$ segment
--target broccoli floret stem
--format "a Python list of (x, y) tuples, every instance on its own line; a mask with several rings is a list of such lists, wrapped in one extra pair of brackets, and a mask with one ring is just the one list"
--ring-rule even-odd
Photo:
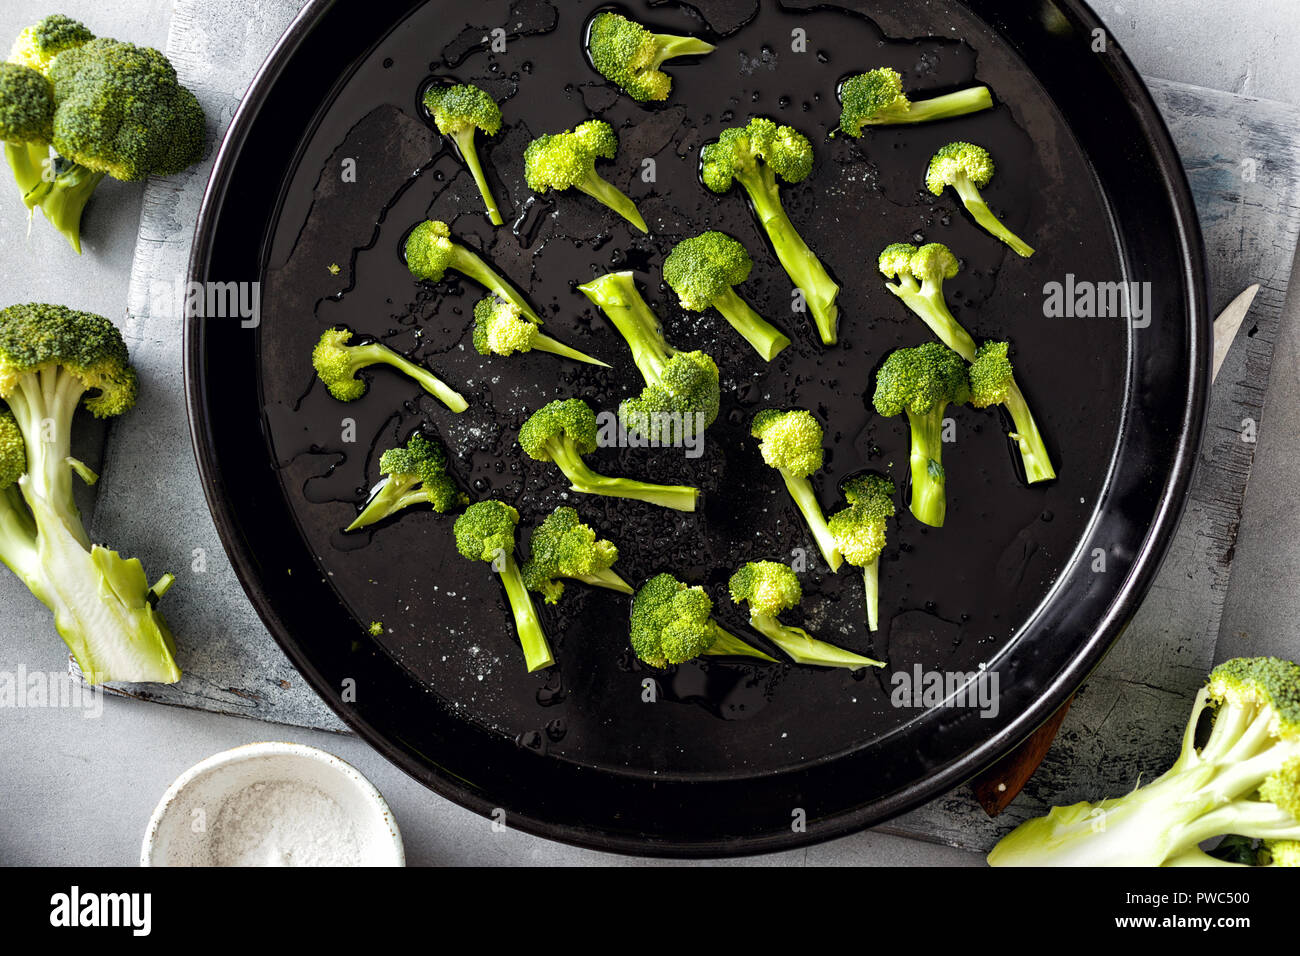
[(574, 183), (574, 187), (582, 191), (618, 214), (643, 233), (649, 233), (648, 227), (635, 204), (627, 195), (605, 180), (593, 171)]
[(792, 475), (782, 468), (781, 473), (789, 493), (809, 528), (824, 559), (832, 571), (837, 572), (844, 561), (833, 534), (830, 530), (809, 478)]
[(912, 102), (910, 109), (891, 108), (863, 121), (863, 126), (876, 125), (916, 124), (957, 117), (993, 108), (993, 100), (990, 90), (985, 85), (926, 99)]
[(699, 491), (693, 487), (660, 485), (623, 478), (612, 478), (600, 475), (591, 470), (567, 439), (559, 438), (547, 442), (545, 450), (571, 483), (571, 490), (580, 493), (637, 500), (683, 512), (695, 512)]
[(577, 580), (589, 585), (616, 591), (627, 594), (633, 594), (635, 589), (620, 576), (611, 569), (605, 569), (595, 574), (589, 575), (578, 575)]
[(634, 363), (648, 384), (656, 384), (661, 381), (664, 365), (678, 352), (665, 339), (658, 319), (637, 290), (633, 276), (629, 273), (614, 273), (582, 287), (583, 292), (604, 312), (630, 347)]
[(1022, 240), (1000, 221), (984, 201), (977, 187), (965, 176), (959, 176), (953, 185), (961, 200), (976, 222), (992, 235), (1002, 241), (1020, 256), (1028, 258), (1034, 255), (1035, 250)]
[(506, 281), (478, 255), (466, 247), (456, 244), (448, 268), (457, 271), (478, 283), (503, 300), (509, 302), (519, 309), (522, 313), (540, 324), (542, 320), (530, 304)]
[(427, 391), (452, 411), (459, 414), (468, 408), (468, 402), (459, 394), (426, 369), (414, 363), (392, 350), (377, 343), (372, 343), (367, 345), (349, 346), (356, 370), (376, 364), (384, 364), (399, 370), (416, 381)]
[(551, 666), (554, 662), (552, 652), (517, 563), (512, 555), (502, 554), (494, 563), (505, 587), (529, 673)]
[(65, 167), (51, 180), (43, 180), (24, 196), (24, 202), (30, 210), (39, 205), (48, 221), (65, 236), (77, 254), (81, 254), (80, 225), (83, 212), (88, 201), (106, 174), (93, 171), (79, 164), (74, 163)]
[(653, 70), (658, 70), (665, 61), (678, 57), (707, 55), (715, 50), (715, 46), (704, 41), (693, 37), (664, 34), (651, 34), (656, 45), (656, 55), (651, 66)]
[(1015, 429), (1010, 435), (1019, 448), (1027, 479), (1032, 484), (1056, 479), (1056, 473), (1040, 431), (1026, 400), (1017, 383), (1013, 381), (1003, 404), (1011, 416)]
[(750, 657), (777, 664), (778, 660), (728, 632), (715, 622), (709, 621), (715, 636), (714, 642), (704, 654), (706, 656), (731, 657)]
[(373, 492), (369, 500), (359, 515), (344, 531), (349, 532), (372, 525), (383, 519), (408, 507), (429, 501), (427, 493), (419, 487), (421, 483), (417, 476), (388, 476)]
[(942, 527), (946, 517), (946, 478), (942, 464), (942, 435), (945, 406), (940, 406), (928, 413), (919, 415), (908, 411), (911, 434), (910, 466), (911, 472), (911, 511), (918, 520), (932, 527)]
[(88, 551), (91, 545), (74, 503), (72, 488), (73, 469), (70, 465), (72, 420), (85, 389), (80, 379), (56, 367), (22, 377), (6, 400), (26, 440), (27, 472), (22, 483), (24, 497), (39, 496), (64, 512), (63, 523), (71, 535)]
[(832, 667), (841, 667), (855, 670), (866, 667), (884, 667), (883, 663), (851, 652), (814, 638), (802, 629), (784, 625), (774, 616), (752, 612), (750, 620), (751, 626), (778, 647), (797, 664)]
[(791, 344), (791, 340), (764, 319), (732, 289), (729, 289), (711, 303), (737, 332), (745, 338), (765, 361), (769, 361)]
[(543, 333), (539, 333), (533, 340), (532, 347), (533, 349), (588, 364), (608, 368), (608, 364), (570, 347)]
[(863, 575), (866, 611), (869, 630), (874, 633), (879, 630), (879, 557), (871, 562), (863, 567)]
[(44, 587), (39, 572), (39, 560), (36, 548), (37, 529), (31, 514), (24, 501), (19, 486), (15, 484), (0, 493), (0, 560), (29, 587), (38, 598), (49, 607), (50, 602), (43, 592)]
[(37, 203), (34, 199), (30, 202), (28, 197), (43, 181), (45, 165), (49, 159), (49, 148), (44, 144), (20, 144), (5, 142), (6, 159), (12, 171), (25, 205), (30, 210), (34, 209)]
[(903, 301), (931, 330), (946, 346), (959, 354), (968, 362), (974, 362), (977, 349), (976, 343), (967, 330), (955, 319), (947, 305), (941, 288), (919, 284), (909, 277), (896, 284), (886, 282), (886, 287)]
[(493, 225), (499, 226), (503, 224), (503, 220), (481, 164), (475, 138), (476, 129), (471, 125), (458, 131), (452, 138), (464, 162), (471, 173), (482, 196), (490, 220)]
[(737, 170), (735, 177), (747, 192), (757, 215), (784, 269), (797, 288), (801, 290), (823, 343), (831, 346), (837, 343), (838, 310), (836, 304), (840, 289), (816, 255), (808, 246), (786, 214), (781, 201), (775, 174), (765, 163), (753, 163)]

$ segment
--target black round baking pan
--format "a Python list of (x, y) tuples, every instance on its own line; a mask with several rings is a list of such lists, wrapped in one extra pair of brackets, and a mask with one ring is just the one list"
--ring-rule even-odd
[[(663, 32), (693, 32), (719, 44), (716, 54), (676, 66), (673, 98), (648, 108), (614, 92), (584, 61), (580, 37), (596, 2), (373, 2), (365, 4), (309, 2), (255, 79), (224, 140), (198, 220), (190, 280), (201, 283), (259, 282), (260, 324), (197, 315), (186, 320), (187, 390), (194, 442), (208, 502), (240, 579), (276, 641), (343, 720), (409, 774), (459, 804), (545, 837), (618, 852), (707, 857), (786, 849), (876, 825), (966, 780), (1028, 735), (1080, 685), (1123, 629), (1154, 576), (1182, 511), (1205, 418), (1210, 337), (1200, 231), (1176, 151), (1140, 78), (1089, 8), (1074, 0), (867, 5), (736, 0), (631, 5), (628, 11)], [(812, 553), (798, 625), (890, 663), (871, 674), (714, 661), (661, 672), (638, 665), (626, 645), (627, 598), (573, 587), (543, 615), (559, 666), (525, 675), (498, 580), (454, 554), (448, 518), (416, 510), (358, 536), (341, 533), (376, 474), (378, 453), (420, 426), (441, 434), (465, 489), (514, 503), (527, 525), (567, 502), (622, 549), (619, 570), (636, 583), (664, 569), (711, 590), (724, 626), (744, 634), (746, 622), (724, 593), (728, 572), (743, 561)], [(964, 261), (949, 300), (978, 337), (1007, 337), (1060, 471), (1056, 483), (1025, 486), (995, 412), (955, 409), (948, 526), (929, 530), (900, 513), (882, 564), (882, 630), (865, 632), (858, 575), (824, 573), (776, 475), (759, 460), (746, 424), (757, 408), (806, 406), (826, 424), (827, 464), (817, 483), (824, 506), (834, 508), (842, 480), (863, 469), (906, 472), (906, 424), (877, 417), (868, 404), (875, 369), (892, 348), (926, 342), (929, 333), (886, 292), (873, 267), (878, 249), (900, 239), (947, 242)], [(574, 288), (593, 274), (631, 268), (675, 344), (710, 351), (723, 371), (724, 408), (697, 459), (674, 450), (602, 449), (590, 460), (599, 470), (703, 487), (707, 506), (695, 516), (567, 495), (557, 473), (521, 457), (514, 436), (527, 413), (552, 398), (578, 395), (605, 409), (638, 386), (624, 343)], [(821, 348), (740, 195), (712, 196), (696, 181), (699, 146), (750, 114), (769, 115), (810, 135), (819, 157), (810, 180), (783, 193), (788, 211), (843, 285), (840, 345)], [(557, 337), (614, 365), (606, 371), (535, 355), (485, 361), (469, 347), (470, 282), (415, 283), (400, 260), (404, 235), (424, 217), (441, 218), (528, 293)], [(673, 242), (708, 227), (731, 231), (755, 253), (755, 273), (741, 291), (796, 342), (768, 367), (713, 316), (683, 313), (661, 282), (660, 263)], [(633, 233), (580, 195), (534, 197), (521, 182), (521, 150), (531, 137), (571, 126), (597, 114), (620, 131), (620, 156), (601, 171), (639, 203), (653, 234)], [(996, 109), (950, 122), (834, 139), (836, 82), (847, 74), (887, 63), (917, 89), (946, 90), (979, 80), (995, 90)], [(341, 323), (421, 359), (467, 394), (471, 410), (454, 417), (395, 375), (374, 374), (366, 398), (344, 406), (315, 383), (308, 353), (322, 329)], [(483, 218), (471, 180), (418, 107), (418, 91), (433, 78), (477, 82), (502, 101), (507, 125), (482, 151), (508, 223), (494, 231)], [(924, 164), (935, 148), (957, 138), (989, 145), (1000, 171), (985, 195), (1041, 252), (1021, 261), (984, 233), (951, 200), (923, 192)], [(1136, 318), (1046, 315), (1050, 283), (1136, 282), (1151, 310)], [(969, 706), (929, 706), (910, 686), (927, 675), (978, 674), (995, 695)]]

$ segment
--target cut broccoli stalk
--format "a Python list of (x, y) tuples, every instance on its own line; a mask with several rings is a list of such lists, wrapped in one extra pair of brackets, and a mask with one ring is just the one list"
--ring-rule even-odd
[(333, 397), (346, 403), (361, 398), (369, 388), (357, 375), (364, 368), (376, 365), (388, 365), (416, 381), (423, 389), (456, 413), (463, 413), (468, 407), (467, 401), (428, 370), (418, 365), (381, 343), (351, 345), (352, 332), (345, 329), (328, 329), (322, 335), (313, 351), (312, 360), (318, 375)]
[(751, 421), (751, 436), (759, 439), (761, 454), (765, 463), (779, 471), (792, 499), (813, 536), (820, 552), (832, 571), (837, 571), (844, 561), (835, 538), (830, 529), (809, 478), (824, 464), (823, 429), (807, 410), (781, 411), (769, 409), (757, 413)]
[(943, 285), (945, 280), (955, 278), (960, 270), (960, 264), (947, 245), (932, 243), (920, 248), (910, 244), (900, 243), (888, 246), (879, 256), (879, 268), (882, 274), (896, 282), (886, 282), (886, 288), (900, 299), (948, 347), (970, 362), (975, 361), (976, 343), (969, 333), (955, 318), (947, 305)]
[(850, 478), (844, 485), (844, 494), (850, 506), (829, 518), (829, 527), (845, 560), (863, 570), (865, 603), (869, 629), (874, 632), (878, 629), (879, 583), (879, 557), (887, 542), (887, 519), (895, 514), (893, 499), (896, 490), (893, 480), (884, 476), (871, 473)]
[(727, 631), (715, 622), (710, 620), (709, 624), (715, 639), (708, 649), (702, 652), (702, 656), (727, 657), (747, 657), (773, 663), (779, 663), (778, 659), (758, 649)]
[(886, 125), (923, 123), (961, 116), (993, 108), (992, 94), (987, 87), (978, 86), (918, 101), (911, 101), (902, 89), (902, 76), (891, 68), (881, 68), (849, 78), (841, 85), (840, 98), (843, 106), (840, 129), (855, 137), (861, 137), (864, 127)]
[(920, 415), (909, 410), (907, 414), (911, 433), (910, 462), (911, 488), (911, 511), (918, 520), (932, 527), (942, 527), (946, 518), (946, 476), (942, 463), (942, 434), (946, 406)]
[(863, 567), (864, 593), (869, 631), (876, 632), (879, 628), (879, 556)]
[(52, 179), (44, 179), (24, 196), (24, 203), (30, 210), (39, 206), (47, 219), (67, 240), (77, 253), (81, 253), (80, 225), (85, 207), (106, 174), (93, 171), (77, 163), (57, 163), (56, 167), (57, 173)]
[(470, 127), (456, 131), (451, 137), (455, 143), (462, 159), (469, 170), (483, 199), (491, 223), (498, 226), (504, 223), (490, 185), (485, 175), (476, 146), (474, 128)]
[(802, 629), (785, 625), (771, 615), (751, 612), (750, 624), (797, 664), (804, 665), (858, 669), (866, 667), (882, 667), (884, 663), (854, 653), (814, 638)]
[(1013, 431), (1008, 435), (1017, 445), (1025, 471), (1027, 480), (1030, 484), (1052, 480), (1057, 476), (1036, 421), (1014, 376), (1013, 368), (1008, 356), (1009, 345), (1005, 342), (987, 342), (978, 349), (970, 369), (971, 404), (979, 409), (1000, 403), (1012, 417)]
[(666, 341), (658, 319), (636, 288), (634, 275), (630, 272), (610, 273), (578, 288), (604, 312), (630, 347), (635, 365), (648, 384), (660, 382), (665, 364), (679, 351)]
[(973, 182), (966, 176), (960, 176), (953, 181), (952, 186), (974, 220), (991, 235), (1001, 240), (1020, 256), (1026, 258), (1032, 257), (1036, 250), (1008, 228), (992, 211)]
[(478, 255), (452, 238), (447, 223), (435, 220), (426, 220), (413, 229), (405, 244), (405, 258), (409, 270), (417, 279), (441, 283), (447, 270), (457, 271), (483, 286), (498, 297), (512, 304), (522, 313), (539, 324), (543, 321), (529, 303), (502, 277)]
[(1001, 240), (1022, 257), (1029, 258), (1036, 251), (1008, 228), (994, 215), (980, 193), (992, 180), (996, 167), (990, 154), (982, 147), (970, 143), (956, 142), (943, 147), (932, 159), (926, 178), (927, 187), (933, 195), (940, 196), (946, 187), (952, 187), (977, 223), (993, 236)]
[(503, 222), (491, 189), (484, 174), (476, 144), (476, 132), (481, 129), (486, 135), (493, 136), (500, 130), (502, 119), (500, 108), (487, 92), (469, 83), (447, 86), (433, 86), (424, 95), (424, 104), (431, 114), (440, 133), (451, 138), (456, 145), (463, 161), (470, 170), (483, 199), (491, 222), (500, 226)]
[(865, 121), (864, 125), (891, 124), (916, 124), (957, 117), (992, 108), (993, 102), (991, 92), (987, 87), (979, 86), (922, 100), (912, 101), (910, 108), (904, 111), (890, 111), (877, 119)]
[(778, 469), (783, 478), (789, 494), (803, 517), (813, 537), (822, 556), (832, 571), (838, 571), (843, 561), (833, 534), (831, 532), (816, 494), (808, 477), (793, 474), (786, 469)]
[(551, 459), (571, 483), (571, 490), (580, 493), (637, 500), (683, 512), (695, 512), (699, 494), (699, 489), (685, 486), (667, 486), (623, 478), (606, 477), (591, 470), (570, 443), (561, 439), (551, 439), (544, 444)]
[[(48, 146), (41, 144), (18, 144), (5, 142), (6, 159), (12, 171), (21, 196), (27, 208), (32, 211), (36, 206), (39, 196), (34, 192), (42, 184), (45, 174), (46, 164), (50, 162)], [(37, 197), (29, 201), (28, 196), (33, 195)]]
[(515, 559), (510, 555), (504, 555), (497, 563), (497, 571), (505, 587), (528, 672), (540, 670), (555, 664), (553, 654)]
[(720, 294), (712, 304), (729, 323), (755, 350), (766, 361), (770, 361), (791, 344), (791, 340), (782, 332), (762, 317), (732, 289)]

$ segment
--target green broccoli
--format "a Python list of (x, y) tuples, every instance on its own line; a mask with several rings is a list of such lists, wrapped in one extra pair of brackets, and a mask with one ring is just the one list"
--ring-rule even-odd
[[(1177, 761), (1163, 775), (1121, 797), (1054, 808), (1045, 816), (1027, 821), (1005, 836), (987, 857), (991, 866), (1100, 866), (1221, 865), (1196, 849), (1200, 843), (1225, 834), (1266, 842), (1266, 849), (1282, 864), (1297, 862), (1294, 841), (1300, 840), (1300, 665), (1275, 658), (1237, 658), (1216, 666), (1195, 700)], [(1197, 746), (1199, 720), (1207, 707), (1213, 712), (1213, 724), (1203, 745)]]
[(715, 421), (720, 407), (720, 389), (718, 368), (712, 358), (700, 351), (681, 352), (666, 342), (657, 318), (639, 292), (631, 271), (605, 275), (578, 288), (605, 313), (632, 349), (634, 362), (647, 384), (640, 395), (621, 402), (619, 412), (624, 427), (657, 443), (670, 444), (681, 439), (688, 428), (700, 433)]
[(356, 376), (359, 371), (372, 365), (389, 365), (413, 379), (426, 391), (456, 413), (464, 412), (468, 407), (467, 401), (432, 373), (379, 342), (350, 345), (353, 333), (346, 329), (326, 329), (313, 349), (312, 362), (318, 375), (333, 397), (344, 402), (356, 401), (368, 392), (368, 383)]
[(751, 657), (770, 662), (775, 659), (727, 632), (712, 619), (713, 601), (699, 586), (689, 587), (671, 574), (662, 573), (648, 580), (635, 594), (632, 605), (630, 635), (631, 645), (638, 659), (654, 667), (662, 668), (687, 662), (701, 656)]
[(578, 398), (552, 402), (532, 414), (519, 431), (519, 443), (527, 455), (537, 461), (555, 463), (571, 483), (571, 490), (578, 493), (638, 500), (680, 511), (694, 512), (700, 491), (691, 487), (657, 485), (625, 478), (611, 478), (594, 473), (583, 461), (583, 456), (593, 453), (598, 446), (596, 417), (590, 406)]
[(969, 362), (975, 360), (976, 342), (951, 313), (944, 297), (943, 285), (945, 280), (954, 278), (960, 270), (960, 264), (949, 248), (941, 243), (931, 243), (920, 248), (906, 243), (889, 245), (879, 256), (879, 269), (882, 274), (896, 282), (886, 282), (886, 287), (923, 321), (942, 342)]
[(589, 585), (632, 594), (634, 589), (611, 568), (620, 555), (617, 548), (610, 540), (598, 539), (594, 530), (582, 522), (575, 508), (561, 505), (542, 521), (533, 532), (530, 547), (530, 557), (522, 567), (523, 578), (529, 590), (542, 594), (547, 604), (556, 604), (566, 588), (563, 579), (578, 580)]
[(893, 480), (880, 475), (868, 474), (848, 480), (844, 486), (844, 495), (850, 506), (829, 518), (828, 525), (840, 552), (848, 563), (863, 570), (865, 601), (869, 630), (878, 631), (879, 577), (879, 558), (886, 544), (886, 521), (895, 514), (893, 498), (896, 489)]
[(810, 175), (813, 167), (813, 150), (808, 138), (789, 126), (777, 126), (772, 120), (755, 117), (746, 126), (724, 130), (718, 141), (703, 147), (701, 173), (705, 186), (715, 193), (724, 194), (738, 181), (749, 196), (755, 212), (788, 276), (801, 292), (812, 314), (823, 343), (830, 346), (837, 342), (838, 310), (836, 304), (840, 288), (794, 227), (782, 206), (777, 177), (792, 184), (801, 182)]
[(34, 69), (11, 63), (0, 63), (0, 139), (5, 145), (5, 154), (23, 200), (40, 184), (49, 162), (49, 144), (53, 134), (54, 103), (52, 90), (47, 79)]
[(495, 136), (501, 128), (502, 116), (500, 108), (490, 95), (478, 87), (468, 84), (431, 87), (424, 95), (423, 102), (441, 134), (452, 139), (473, 176), (483, 199), (492, 225), (502, 225), (503, 221), (482, 167), (475, 142), (476, 131), (480, 130), (488, 136)]
[(995, 172), (995, 164), (990, 154), (984, 148), (964, 142), (955, 142), (944, 147), (933, 157), (927, 173), (926, 184), (931, 193), (941, 197), (945, 188), (951, 186), (957, 193), (966, 208), (979, 225), (1013, 249), (1017, 254), (1025, 258), (1031, 257), (1036, 251), (1012, 232), (995, 216), (981, 196), (980, 190), (988, 186)]
[(595, 17), (590, 25), (587, 47), (592, 64), (600, 74), (623, 89), (634, 99), (641, 102), (666, 100), (671, 92), (672, 78), (659, 68), (666, 60), (679, 57), (707, 55), (716, 49), (713, 45), (692, 37), (653, 33), (640, 24), (616, 13), (604, 12)]
[(609, 124), (599, 120), (588, 120), (571, 131), (553, 135), (545, 134), (532, 141), (525, 151), (525, 176), (528, 186), (536, 192), (544, 194), (553, 189), (561, 191), (572, 188), (582, 191), (621, 216), (643, 233), (648, 233), (648, 228), (634, 202), (595, 171), (596, 158), (615, 159), (618, 147), (617, 135)]
[(730, 598), (737, 604), (748, 604), (750, 612), (750, 625), (798, 664), (831, 667), (841, 667), (855, 670), (865, 667), (884, 667), (883, 663), (851, 652), (814, 638), (802, 629), (781, 624), (777, 616), (798, 606), (802, 599), (802, 588), (794, 571), (784, 564), (768, 561), (744, 563), (732, 576), (729, 583)]
[(751, 424), (751, 436), (760, 439), (760, 452), (766, 464), (778, 470), (784, 479), (788, 492), (802, 515), (824, 559), (833, 572), (838, 570), (844, 559), (828, 526), (809, 477), (823, 466), (823, 429), (808, 411), (802, 410), (783, 412), (769, 409), (756, 413)]
[(901, 74), (890, 68), (880, 68), (848, 78), (839, 88), (842, 111), (839, 129), (856, 138), (862, 136), (864, 127), (871, 126), (922, 123), (956, 117), (993, 108), (993, 100), (989, 88), (981, 85), (913, 103), (903, 91)]
[(969, 371), (971, 391), (971, 405), (977, 408), (985, 408), (995, 405), (1004, 405), (1011, 417), (1015, 428), (1009, 437), (1017, 443), (1029, 483), (1049, 481), (1057, 476), (1035, 419), (1024, 396), (1015, 380), (1013, 366), (1008, 356), (1009, 345), (1005, 342), (985, 342), (978, 350)]
[(468, 502), (468, 497), (458, 489), (448, 470), (448, 457), (441, 443), (427, 439), (417, 430), (404, 446), (386, 450), (380, 457), (379, 465), (382, 478), (373, 488), (365, 505), (357, 517), (345, 530), (349, 532), (372, 525), (413, 505), (427, 503), (439, 514)]
[(473, 503), (455, 520), (454, 533), (457, 551), (466, 559), (490, 563), (500, 576), (505, 588), (529, 673), (554, 665), (552, 652), (514, 556), (516, 527), (519, 519), (518, 511), (496, 499)]
[[(89, 199), (105, 176), (129, 182), (179, 173), (200, 160), (204, 149), (205, 116), (194, 94), (179, 83), (173, 65), (161, 52), (106, 38), (93, 39), (83, 26), (66, 18), (50, 18), (21, 35), (10, 59), (47, 74), (54, 107), (49, 138), (57, 156), (50, 172), (29, 188), (23, 199), (30, 210), (37, 206), (80, 254), (80, 218)], [(28, 140), (29, 161), (41, 160), (41, 143)], [(29, 179), (19, 162), (17, 169), (20, 182)]]
[(960, 355), (943, 345), (931, 342), (914, 349), (900, 349), (890, 354), (878, 374), (874, 403), (876, 410), (885, 417), (894, 417), (906, 411), (911, 431), (911, 511), (918, 520), (933, 527), (943, 527), (946, 515), (946, 474), (942, 464), (943, 426), (945, 411), (950, 404), (964, 405), (971, 399), (968, 367)]
[(678, 243), (666, 258), (663, 267), (663, 278), (678, 296), (682, 307), (691, 311), (702, 312), (713, 306), (749, 342), (764, 360), (769, 361), (791, 344), (790, 339), (763, 318), (737, 294), (733, 287), (746, 281), (752, 270), (753, 262), (748, 252), (740, 242), (722, 232), (710, 231)]
[(73, 498), (73, 474), (93, 483), (97, 476), (71, 454), (73, 416), (80, 404), (97, 418), (115, 417), (129, 410), (135, 403), (139, 384), (120, 333), (106, 318), (53, 305), (29, 304), (0, 309), (0, 396), (9, 405), (0, 422), (0, 558), (53, 613), (55, 625), (90, 684), (112, 681), (175, 683), (182, 675), (175, 662), (175, 643), (156, 605), (175, 579), (167, 573), (151, 588), (139, 559), (124, 559), (116, 552), (90, 542)]
[(609, 367), (606, 363), (578, 351), (541, 332), (539, 322), (524, 314), (514, 303), (504, 300), (492, 293), (477, 302), (474, 311), (473, 346), (480, 355), (495, 354), (505, 356), (537, 350), (588, 364)]
[(405, 257), (408, 268), (412, 275), (422, 281), (441, 282), (448, 269), (459, 272), (483, 286), (498, 297), (512, 304), (524, 315), (541, 324), (541, 318), (517, 290), (475, 253), (452, 238), (448, 225), (443, 221), (427, 220), (413, 229), (405, 245)]

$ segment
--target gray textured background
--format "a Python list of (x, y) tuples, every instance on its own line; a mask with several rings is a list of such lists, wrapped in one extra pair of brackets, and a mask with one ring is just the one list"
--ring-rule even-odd
[[(618, 859), (562, 847), (514, 833), (492, 834), (485, 822), (427, 793), (356, 740), (113, 699), (98, 721), (64, 710), (0, 711), (0, 861), (8, 863), (132, 863), (151, 806), (177, 772), (212, 752), (247, 741), (287, 736), (324, 747), (357, 764), (388, 796), (407, 839), (410, 862), (607, 862)], [(1219, 656), (1294, 647), (1296, 565), (1300, 552), (1300, 529), (1283, 476), (1292, 465), (1297, 429), (1297, 307), (1287, 309), (1225, 611)], [(1300, 67), (1287, 55), (1300, 28), (1300, 5), (1256, 0), (1212, 7), (1189, 0), (1152, 0), (1098, 8), (1144, 73), (1220, 89), (1300, 103), (1295, 86)], [(5, 302), (50, 298), (123, 320), (142, 192), (136, 187), (105, 183), (87, 226), (87, 255), (77, 262), (61, 238), (39, 222), (29, 241), (13, 203), (0, 203), (0, 262), (4, 263)], [(7, 578), (0, 580), (0, 605), (7, 610), (0, 632), (0, 668), (61, 669), (62, 645), (51, 641), (45, 610)], [(767, 859), (777, 863), (978, 863), (970, 854), (877, 833)], [(97, 31), (164, 48), (173, 4), (162, 0), (102, 3), (64, 2), (63, 11), (86, 20)], [(9, 36), (50, 9), (36, 0), (7, 0), (0, 12), (0, 36)], [(188, 539), (169, 514), (147, 519), (175, 533), (176, 547), (188, 553)], [(262, 24), (242, 23), (230, 39), (230, 56), (241, 57), (240, 31), (257, 32)], [(164, 344), (135, 339), (133, 351)], [(93, 449), (98, 436), (87, 430), (84, 444)], [(114, 460), (110, 467), (129, 470), (132, 463)]]

